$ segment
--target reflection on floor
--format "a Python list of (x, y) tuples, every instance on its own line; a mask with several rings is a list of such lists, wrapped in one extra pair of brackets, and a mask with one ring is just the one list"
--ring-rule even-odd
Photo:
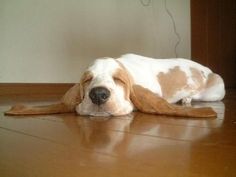
[(73, 177), (84, 176), (108, 177), (135, 176), (156, 177), (160, 176), (167, 177), (233, 177), (236, 173), (236, 119), (234, 115), (236, 115), (236, 94), (231, 94), (223, 102), (205, 103), (197, 103), (193, 106), (212, 106), (217, 112), (219, 116), (215, 119), (198, 119), (169, 117), (143, 114), (136, 112), (130, 115), (122, 117), (106, 118), (83, 117), (73, 114), (68, 114), (41, 116), (30, 116), (12, 117), (3, 115), (3, 111), (9, 108), (8, 103), (2, 101), (0, 108), (1, 112), (0, 119), (0, 176), (3, 177), (27, 176), (31, 177), (38, 176)]

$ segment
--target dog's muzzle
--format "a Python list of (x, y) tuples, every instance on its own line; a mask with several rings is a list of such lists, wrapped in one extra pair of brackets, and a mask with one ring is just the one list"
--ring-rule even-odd
[(99, 105), (103, 104), (108, 100), (110, 96), (110, 92), (107, 88), (103, 87), (96, 87), (90, 90), (92, 91), (89, 92), (89, 96), (91, 100), (94, 104)]

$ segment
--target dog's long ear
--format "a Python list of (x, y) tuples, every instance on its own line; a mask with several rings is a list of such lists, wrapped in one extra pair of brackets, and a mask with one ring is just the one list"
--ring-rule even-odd
[(79, 83), (77, 84), (76, 84), (68, 90), (62, 98), (61, 102), (66, 105), (72, 109), (75, 109), (75, 106), (79, 104), (80, 102), (81, 104), (82, 99), (80, 93), (81, 87)]
[(59, 103), (42, 106), (31, 106), (19, 105), (11, 106), (13, 107), (9, 110), (5, 112), (5, 115), (34, 115), (47, 114), (66, 113), (71, 112), (75, 112), (75, 106), (81, 102), (80, 93), (80, 88), (79, 84), (75, 84), (74, 86), (67, 91)]
[(134, 85), (132, 86), (131, 95), (131, 100), (138, 110), (145, 113), (176, 116), (191, 117), (216, 117), (217, 115), (215, 111), (211, 108), (210, 107), (200, 108), (195, 108), (180, 106), (170, 104), (165, 100), (160, 97), (149, 90), (139, 85)]

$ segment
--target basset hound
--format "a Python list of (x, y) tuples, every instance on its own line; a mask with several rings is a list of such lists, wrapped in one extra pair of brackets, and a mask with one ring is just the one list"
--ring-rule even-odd
[[(215, 117), (216, 113), (211, 107), (195, 108), (184, 104), (189, 104), (193, 101), (218, 101), (224, 98), (225, 92), (223, 79), (218, 75), (214, 73), (208, 68), (190, 60), (184, 59), (155, 59), (133, 54), (127, 54), (117, 58), (104, 58), (96, 59), (92, 65), (85, 71), (79, 83), (74, 85), (71, 89), (68, 90), (59, 103), (45, 106), (35, 106), (33, 107), (21, 105), (14, 106), (4, 114), (11, 115), (46, 114), (63, 113), (76, 111), (79, 115), (102, 116), (119, 116), (128, 114), (135, 110), (138, 110), (145, 113), (177, 116), (194, 117)], [(173, 104), (173, 103), (182, 102), (183, 106)]]

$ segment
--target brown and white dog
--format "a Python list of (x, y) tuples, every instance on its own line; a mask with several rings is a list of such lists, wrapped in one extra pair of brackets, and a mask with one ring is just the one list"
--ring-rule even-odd
[(183, 106), (179, 106), (172, 104), (180, 101), (184, 104), (191, 103), (192, 100), (197, 101), (218, 101), (224, 98), (225, 92), (224, 83), (221, 77), (210, 70), (210, 69), (190, 60), (182, 59), (155, 59), (132, 54), (126, 54), (117, 59), (107, 58), (96, 59), (92, 65), (85, 71), (79, 83), (74, 85), (63, 97), (60, 103), (51, 105), (34, 107), (20, 105), (14, 106), (4, 114), (11, 115), (46, 114), (62, 113), (69, 112), (76, 112), (80, 115), (103, 116), (119, 116), (128, 114), (137, 109), (138, 110), (145, 113), (192, 117), (215, 117), (216, 113), (210, 108), (195, 108)]

